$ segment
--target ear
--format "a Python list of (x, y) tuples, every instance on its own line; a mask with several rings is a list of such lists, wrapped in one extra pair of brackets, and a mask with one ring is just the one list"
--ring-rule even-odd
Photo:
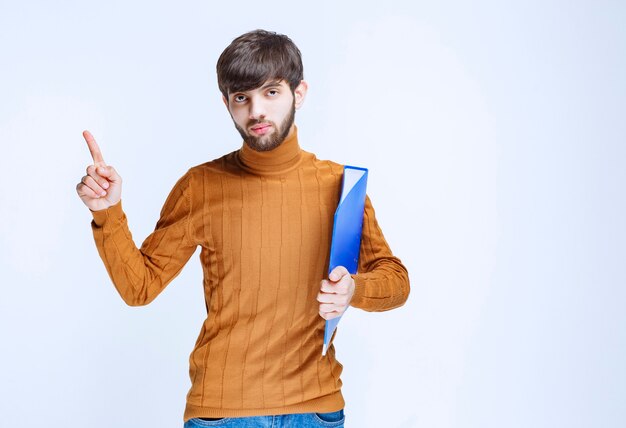
[(308, 90), (308, 85), (306, 81), (302, 80), (301, 80), (300, 84), (295, 88), (294, 93), (294, 98), (295, 108), (298, 109), (300, 108), (304, 101), (306, 94)]

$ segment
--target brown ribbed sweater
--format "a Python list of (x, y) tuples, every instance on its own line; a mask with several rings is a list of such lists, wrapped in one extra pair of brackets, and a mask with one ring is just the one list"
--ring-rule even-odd
[[(335, 411), (344, 407), (340, 376), (343, 367), (336, 359), (332, 344), (325, 358), (321, 356), (325, 320), (318, 315), (319, 304), (316, 299), (322, 278), (327, 278), (328, 262), (334, 212), (340, 195), (343, 166), (332, 162), (319, 160), (311, 153), (301, 150), (295, 129), (291, 136), (273, 151), (256, 152), (244, 144), (241, 149), (207, 163), (191, 168), (176, 184), (165, 202), (155, 229), (138, 250), (133, 241), (120, 203), (105, 210), (93, 212), (92, 230), (99, 253), (116, 288), (127, 305), (145, 305), (152, 301), (181, 270), (198, 246), (203, 270), (207, 316), (190, 357), (191, 388), (188, 394), (184, 420), (199, 417), (225, 417)], [(356, 287), (351, 306), (370, 311), (382, 311), (401, 306), (410, 294), (407, 270), (390, 250), (377, 223), (371, 203), (368, 197), (366, 201), (358, 274), (353, 275)]]

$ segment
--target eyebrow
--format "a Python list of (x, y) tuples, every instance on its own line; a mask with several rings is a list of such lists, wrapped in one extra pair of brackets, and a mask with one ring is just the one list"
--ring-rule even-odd
[[(281, 87), (280, 83), (281, 83), (283, 79), (275, 79), (277, 80), (270, 81), (259, 88), (260, 90), (264, 90), (273, 87)], [(239, 94), (243, 94), (250, 91), (250, 90), (254, 90), (257, 88), (255, 88), (245, 91), (237, 91), (229, 94), (229, 97), (234, 96)]]
[(276, 79), (278, 80), (271, 81), (262, 86), (260, 89), (266, 89), (271, 87), (280, 86), (282, 79)]

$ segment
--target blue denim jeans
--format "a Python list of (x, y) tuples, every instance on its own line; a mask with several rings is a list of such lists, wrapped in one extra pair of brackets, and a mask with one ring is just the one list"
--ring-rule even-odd
[(225, 418), (214, 420), (207, 420), (199, 418), (194, 418), (185, 422), (184, 428), (221, 427), (222, 428), (343, 428), (345, 420), (344, 411), (340, 411), (328, 413), (314, 413), (294, 414), (270, 416), (236, 417), (238, 418)]

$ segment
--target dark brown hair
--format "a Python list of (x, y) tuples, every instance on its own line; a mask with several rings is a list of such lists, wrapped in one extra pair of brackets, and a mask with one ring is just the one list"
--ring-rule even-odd
[(220, 56), (216, 65), (219, 89), (226, 98), (229, 93), (258, 88), (268, 81), (277, 80), (285, 80), (293, 92), (303, 79), (303, 67), (300, 51), (290, 38), (284, 35), (259, 29), (244, 34), (233, 40)]

